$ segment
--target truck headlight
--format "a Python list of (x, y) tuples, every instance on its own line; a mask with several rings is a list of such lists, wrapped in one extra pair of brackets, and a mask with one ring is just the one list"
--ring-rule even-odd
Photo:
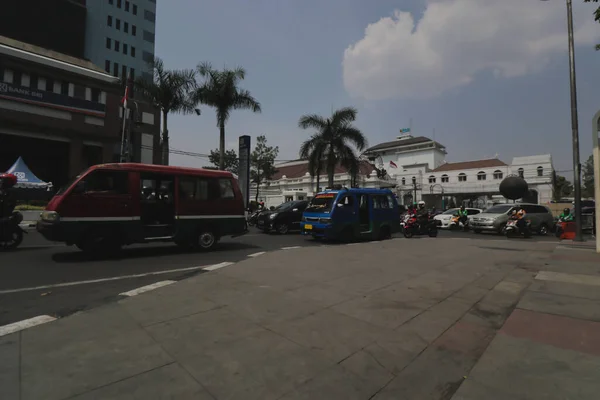
[(58, 221), (60, 217), (58, 213), (54, 211), (43, 211), (41, 214), (41, 220), (47, 222), (56, 222)]

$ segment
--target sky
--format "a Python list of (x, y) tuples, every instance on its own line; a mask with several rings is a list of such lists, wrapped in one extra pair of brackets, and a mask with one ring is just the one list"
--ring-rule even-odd
[[(194, 68), (200, 62), (209, 61), (217, 68), (242, 66), (248, 73), (240, 86), (250, 91), (261, 104), (262, 114), (241, 110), (232, 113), (226, 128), (226, 147), (236, 149), (239, 135), (266, 135), (269, 144), (279, 146), (279, 160), (297, 159), (300, 144), (314, 132), (298, 129), (298, 119), (305, 114), (330, 115), (333, 109), (350, 106), (358, 108), (356, 125), (367, 137), (370, 146), (396, 139), (400, 129), (412, 126), (413, 135), (433, 138), (447, 147), (447, 162), (497, 157), (509, 164), (514, 156), (552, 154), (555, 168), (567, 176), (572, 173), (571, 121), (566, 6), (562, 0), (254, 0), (162, 0), (157, 2), (156, 55), (164, 60), (167, 68)], [(593, 49), (600, 41), (600, 25), (593, 21), (594, 5), (574, 0), (575, 47), (581, 160), (585, 161), (591, 153), (592, 117), (600, 108), (600, 52)], [(168, 119), (172, 148), (202, 154), (218, 147), (219, 134), (214, 110), (201, 106), (202, 115), (173, 115)], [(170, 164), (199, 167), (209, 164), (208, 159), (172, 154)]]

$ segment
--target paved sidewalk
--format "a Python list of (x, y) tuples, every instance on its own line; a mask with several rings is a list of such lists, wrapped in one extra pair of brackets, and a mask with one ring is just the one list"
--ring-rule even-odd
[[(151, 291), (122, 301), (0, 338), (0, 398), (5, 399), (301, 399), (349, 400), (386, 399), (447, 399), (556, 398), (593, 399), (585, 396), (600, 389), (600, 370), (596, 357), (598, 334), (588, 321), (600, 318), (593, 284), (547, 273), (565, 271), (594, 276), (600, 272), (589, 252), (568, 249), (555, 252), (553, 243), (415, 238), (372, 243), (283, 250), (267, 254)], [(563, 336), (546, 335), (527, 321), (563, 328)], [(564, 315), (572, 329), (564, 329), (565, 323), (548, 314)], [(529, 388), (524, 386), (524, 375), (533, 380)], [(548, 397), (560, 392), (563, 397)], [(510, 315), (518, 302), (520, 308)]]

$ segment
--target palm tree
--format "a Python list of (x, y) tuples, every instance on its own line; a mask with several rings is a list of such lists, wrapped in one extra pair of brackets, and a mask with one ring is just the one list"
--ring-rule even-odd
[(202, 84), (197, 87), (192, 94), (191, 99), (194, 104), (201, 103), (215, 108), (217, 120), (217, 125), (220, 130), (220, 141), (219, 145), (220, 157), (219, 169), (224, 170), (225, 138), (225, 125), (230, 116), (232, 110), (243, 109), (250, 109), (256, 113), (261, 112), (261, 105), (249, 92), (238, 87), (238, 83), (245, 78), (246, 73), (243, 68), (216, 70), (208, 63), (201, 63), (197, 68), (199, 73), (205, 80)]
[[(195, 71), (190, 69), (184, 70), (168, 70), (164, 68), (163, 61), (157, 57), (148, 64), (152, 71), (151, 79), (141, 76), (135, 82), (135, 86), (142, 96), (152, 102), (154, 106), (160, 109), (162, 113), (162, 162), (165, 166), (169, 164), (169, 136), (167, 120), (169, 113), (189, 113), (195, 110), (193, 105), (189, 100), (189, 91), (195, 87)], [(199, 114), (199, 109), (195, 112)]]
[(321, 164), (324, 160), (328, 178), (328, 186), (333, 187), (335, 168), (337, 164), (343, 166), (353, 175), (358, 174), (359, 159), (354, 150), (349, 144), (353, 145), (357, 150), (362, 151), (367, 145), (367, 141), (363, 133), (351, 124), (356, 120), (357, 111), (355, 108), (347, 107), (335, 111), (331, 117), (326, 119), (318, 115), (312, 114), (302, 116), (299, 121), (299, 127), (303, 129), (313, 128), (318, 131), (301, 145), (300, 158), (308, 160), (310, 173), (320, 173)]

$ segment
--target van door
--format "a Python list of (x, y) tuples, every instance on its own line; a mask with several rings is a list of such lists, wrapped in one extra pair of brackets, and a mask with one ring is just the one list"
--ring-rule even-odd
[(351, 227), (354, 233), (358, 224), (357, 204), (355, 196), (352, 194), (345, 194), (340, 196), (335, 205), (335, 209), (333, 213), (334, 225), (340, 229), (340, 232), (347, 227)]
[(372, 207), (371, 202), (371, 196), (366, 194), (360, 194), (358, 203), (358, 209), (360, 229), (360, 233), (368, 233), (372, 231), (371, 222), (371, 211)]
[(140, 175), (140, 216), (145, 239), (161, 239), (169, 237), (174, 234), (175, 213), (175, 201), (174, 190), (175, 176), (141, 172)]

